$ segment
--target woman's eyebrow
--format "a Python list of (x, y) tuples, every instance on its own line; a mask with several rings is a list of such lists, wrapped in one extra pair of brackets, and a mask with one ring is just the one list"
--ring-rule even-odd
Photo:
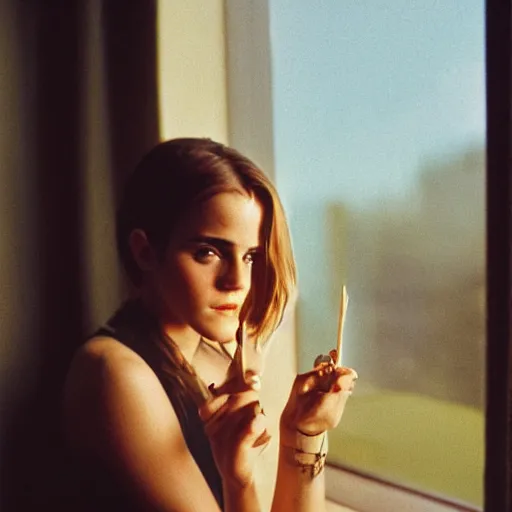
[(219, 249), (228, 250), (233, 248), (235, 244), (227, 240), (220, 238), (208, 236), (197, 236), (190, 239), (190, 243), (206, 244), (214, 246)]
[[(214, 246), (220, 250), (226, 251), (231, 250), (235, 247), (235, 243), (228, 240), (216, 237), (206, 236), (197, 236), (190, 239), (190, 243), (208, 244)], [(260, 251), (262, 248), (258, 245), (259, 246), (250, 247), (247, 251)]]

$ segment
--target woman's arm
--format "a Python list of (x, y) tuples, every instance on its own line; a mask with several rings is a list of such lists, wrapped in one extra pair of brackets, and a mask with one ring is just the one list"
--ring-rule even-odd
[(247, 382), (236, 376), (226, 381), (218, 390), (211, 389), (213, 396), (199, 408), (199, 413), (204, 422), (206, 433), (209, 437), (213, 455), (220, 472), (225, 476), (223, 480), (223, 488), (228, 510), (251, 512), (260, 512), (259, 498), (256, 491), (254, 470), (256, 462), (269, 443), (270, 437), (266, 431), (267, 421), (262, 411), (257, 390), (253, 388), (254, 383)]
[[(141, 510), (184, 512), (198, 511), (219, 512), (219, 508), (202, 474), (186, 446), (177, 416), (157, 377), (140, 357), (114, 340), (108, 339), (97, 339), (87, 344), (77, 355), (71, 368), (65, 391), (64, 410), (65, 431), (72, 446), (77, 452), (110, 468), (129, 491), (134, 501), (139, 503)], [(227, 511), (253, 511), (237, 504), (242, 503), (249, 491), (231, 495), (227, 488)]]
[(318, 475), (313, 475), (312, 472), (298, 465), (295, 459), (295, 449), (281, 444), (279, 450), (279, 456), (276, 486), (272, 506), (272, 512), (325, 512), (325, 480), (323, 468)]
[(346, 402), (352, 391), (357, 376), (356, 372), (348, 368), (327, 367), (323, 365), (308, 373), (296, 376), (289, 399), (280, 419), (280, 444), (277, 479), (272, 506), (272, 512), (325, 512), (325, 485), (324, 466), (327, 449), (327, 431), (337, 426), (341, 418)]
[(325, 512), (325, 489), (324, 466), (327, 449), (327, 433), (324, 432), (316, 436), (305, 436), (297, 432), (290, 424), (285, 411), (281, 419), (280, 432), (280, 441), (277, 478), (272, 511)]
[(225, 502), (225, 512), (261, 512), (261, 510), (258, 497), (254, 483), (249, 484), (251, 485), (242, 488), (232, 487), (223, 484), (223, 491)]

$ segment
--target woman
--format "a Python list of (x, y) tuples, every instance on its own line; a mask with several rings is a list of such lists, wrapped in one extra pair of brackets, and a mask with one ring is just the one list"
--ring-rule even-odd
[[(65, 433), (80, 466), (83, 494), (95, 499), (95, 511), (101, 503), (112, 510), (205, 511), (260, 511), (253, 475), (256, 461), (269, 442), (265, 415), (258, 398), (262, 347), (278, 326), (295, 284), (295, 268), (284, 214), (274, 186), (254, 164), (234, 150), (207, 139), (176, 139), (159, 144), (142, 160), (128, 180), (117, 218), (117, 249), (133, 288), (131, 297), (102, 329), (82, 346), (74, 358), (67, 381), (64, 405)], [(347, 397), (353, 388), (356, 372), (327, 362), (320, 363), (313, 372), (297, 376), (280, 420), (280, 455), (272, 511), (321, 511), (324, 507), (323, 466), (327, 447), (325, 431), (338, 425)]]

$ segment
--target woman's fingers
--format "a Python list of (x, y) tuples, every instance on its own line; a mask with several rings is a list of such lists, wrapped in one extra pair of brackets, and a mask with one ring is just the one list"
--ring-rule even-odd
[(267, 426), (267, 420), (264, 414), (259, 401), (255, 400), (248, 403), (244, 403), (244, 397), (239, 397), (235, 395), (231, 395), (224, 405), (219, 408), (215, 414), (211, 415), (209, 420), (204, 425), (206, 435), (211, 438), (220, 435), (228, 442), (234, 444), (242, 444), (252, 447), (262, 446), (268, 444), (270, 437), (266, 432)]
[(354, 381), (358, 379), (358, 373), (353, 368), (345, 367), (339, 367), (338, 366), (337, 371), (339, 375), (350, 375)]
[(224, 394), (226, 395), (214, 396), (210, 399), (206, 401), (198, 408), (198, 412), (201, 419), (205, 423), (209, 421), (213, 415), (214, 415), (226, 404), (228, 400), (230, 395)]
[(314, 369), (304, 374), (298, 376), (296, 382), (300, 394), (304, 394), (313, 391), (328, 392), (331, 388), (332, 384), (337, 378), (336, 368), (332, 364), (326, 363), (321, 363)]
[(296, 377), (296, 384), (299, 394), (304, 394), (312, 391), (323, 392), (347, 390), (349, 388), (353, 388), (353, 383), (358, 377), (357, 372), (351, 368), (343, 367), (336, 367), (332, 364), (322, 363), (312, 370)]
[(342, 416), (348, 399), (350, 395), (350, 391), (342, 391), (324, 392), (312, 391), (302, 396), (296, 407), (296, 414), (292, 424), (301, 431), (307, 434), (313, 435), (336, 427)]
[(248, 390), (236, 393), (214, 396), (199, 408), (199, 416), (203, 420), (206, 431), (208, 435), (213, 435), (218, 430), (218, 426), (223, 422), (224, 417), (228, 417), (230, 423), (230, 427), (242, 422), (249, 423), (255, 416), (260, 415), (263, 411), (260, 404), (258, 395), (251, 387)]
[(350, 368), (337, 366), (327, 363), (321, 363), (312, 370), (297, 376), (290, 399), (286, 422), (291, 427), (312, 434), (334, 428), (340, 421), (347, 401), (353, 390), (355, 381), (358, 377), (357, 372)]
[(238, 393), (250, 390), (259, 391), (261, 387), (261, 382), (260, 375), (252, 370), (247, 370), (243, 379), (238, 375), (235, 376), (229, 379), (217, 388), (211, 386), (209, 388), (213, 395), (229, 394)]
[(219, 421), (226, 413), (229, 409), (229, 402), (232, 401), (232, 395), (221, 395), (223, 396), (215, 397), (208, 401), (199, 408), (199, 415), (203, 422), (205, 432), (208, 436), (213, 435), (218, 430)]
[(333, 390), (331, 391), (352, 392), (355, 386), (355, 382), (358, 378), (358, 375), (356, 371), (350, 368), (345, 367), (341, 367), (336, 369), (336, 379), (333, 380), (331, 389)]
[(255, 448), (260, 447), (263, 449), (267, 446), (271, 438), (267, 431), (268, 423), (259, 402), (248, 404), (245, 411), (246, 415), (239, 423), (238, 428), (239, 428), (238, 441), (243, 444), (248, 448)]

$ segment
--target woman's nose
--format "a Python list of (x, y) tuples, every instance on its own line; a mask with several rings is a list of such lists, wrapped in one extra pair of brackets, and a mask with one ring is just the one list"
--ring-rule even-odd
[(241, 290), (246, 289), (250, 285), (251, 267), (243, 261), (236, 260), (226, 262), (218, 280), (219, 287), (223, 289), (234, 290)]

